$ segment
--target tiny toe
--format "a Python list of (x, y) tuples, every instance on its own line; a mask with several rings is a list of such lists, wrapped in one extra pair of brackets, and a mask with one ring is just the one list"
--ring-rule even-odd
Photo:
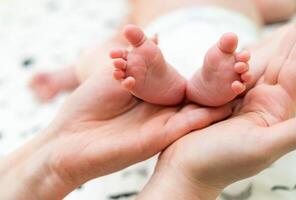
[(121, 58), (126, 60), (127, 59), (128, 51), (125, 49), (120, 48), (116, 48), (110, 51), (110, 56), (112, 59)]
[(115, 70), (113, 73), (113, 75), (114, 79), (119, 80), (121, 80), (125, 78), (125, 73), (121, 70)]
[(245, 50), (246, 51), (243, 51), (237, 54), (236, 56), (236, 60), (239, 62), (248, 62), (249, 61), (251, 56), (249, 51)]
[(159, 42), (158, 38), (158, 35), (156, 33), (151, 39), (157, 46)]
[(253, 77), (251, 73), (249, 72), (247, 72), (241, 75), (241, 79), (245, 82), (250, 82), (251, 81)]
[(124, 28), (123, 32), (126, 38), (130, 44), (134, 47), (138, 47), (142, 45), (146, 40), (147, 38), (142, 30), (138, 27), (134, 25), (126, 25)]
[(232, 33), (227, 33), (223, 35), (220, 40), (218, 44), (218, 46), (220, 49), (222, 51), (226, 53), (232, 53), (237, 49), (238, 43), (238, 38), (236, 34)]
[(242, 83), (239, 81), (235, 81), (234, 83), (233, 81), (232, 87), (232, 91), (233, 89), (234, 93), (238, 95), (242, 93), (246, 90), (246, 86)]
[(116, 58), (118, 59), (114, 59), (113, 62), (113, 66), (118, 69), (122, 70), (126, 70), (127, 66), (127, 63), (124, 59), (120, 58)]
[(234, 71), (239, 74), (241, 74), (246, 73), (249, 69), (249, 65), (247, 63), (243, 62), (239, 62), (237, 63), (236, 63), (234, 67)]
[(122, 84), (124, 88), (128, 90), (132, 90), (134, 88), (136, 80), (132, 77), (127, 77), (126, 79), (122, 81)]

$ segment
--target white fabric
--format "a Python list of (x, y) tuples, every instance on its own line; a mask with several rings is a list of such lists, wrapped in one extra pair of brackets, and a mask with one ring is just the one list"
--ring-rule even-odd
[(239, 37), (239, 46), (244, 47), (257, 39), (260, 31), (254, 22), (239, 13), (216, 7), (192, 7), (190, 8), (184, 8), (161, 17), (151, 24), (146, 30), (147, 34), (151, 35), (156, 33), (159, 37), (160, 47), (169, 63), (170, 63), (183, 75), (188, 78), (199, 68), (202, 66), (204, 56), (207, 50), (217, 42), (221, 36), (223, 34), (227, 32), (235, 32)]

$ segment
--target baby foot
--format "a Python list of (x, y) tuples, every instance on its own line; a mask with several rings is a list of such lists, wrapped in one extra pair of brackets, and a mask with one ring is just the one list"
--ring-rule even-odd
[(52, 72), (43, 72), (35, 74), (34, 75), (30, 81), (30, 87), (37, 99), (41, 101), (42, 102), (47, 102), (51, 100), (62, 91), (69, 91), (77, 87), (79, 83), (76, 76), (74, 67), (68, 67), (66, 68), (58, 71)]
[(222, 36), (219, 42), (207, 52), (202, 70), (196, 73), (187, 85), (187, 95), (188, 99), (197, 103), (208, 106), (221, 106), (231, 101), (246, 90), (246, 84), (250, 82), (252, 78), (252, 75), (249, 71), (248, 61), (250, 60), (250, 53), (246, 51), (239, 53), (235, 53), (238, 43), (238, 39), (236, 35), (232, 33), (227, 33)]
[(115, 69), (114, 73), (114, 77), (116, 80), (120, 80), (123, 87), (129, 91), (135, 96), (147, 102), (162, 105), (174, 105), (180, 103), (183, 99), (185, 95), (186, 83), (185, 79), (175, 70), (169, 65), (166, 62), (161, 51), (157, 45), (157, 39), (148, 39), (140, 28), (132, 25), (129, 25), (124, 28), (124, 35), (132, 47), (131, 51), (124, 49), (114, 49), (110, 54), (114, 64)]
[(30, 81), (30, 86), (35, 95), (40, 101), (45, 102), (49, 101), (55, 97), (59, 92), (59, 88), (54, 79), (51, 73), (38, 73), (33, 76), (31, 82)]

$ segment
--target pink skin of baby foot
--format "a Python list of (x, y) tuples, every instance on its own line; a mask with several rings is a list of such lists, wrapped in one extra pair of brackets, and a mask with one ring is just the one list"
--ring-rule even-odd
[(207, 52), (204, 62), (203, 68), (194, 75), (191, 80), (188, 81), (186, 94), (188, 99), (199, 104), (207, 106), (220, 106), (228, 103), (235, 99), (239, 95), (246, 91), (246, 84), (252, 80), (252, 75), (249, 70), (248, 62), (250, 59), (250, 54), (247, 50), (239, 53), (235, 52), (238, 45), (238, 37), (233, 33), (226, 33), (221, 37), (220, 41)]
[(179, 73), (166, 62), (161, 51), (157, 45), (157, 37), (150, 39), (147, 38), (141, 29), (133, 25), (129, 25), (124, 28), (124, 35), (133, 48), (129, 51), (125, 49), (115, 49), (110, 52), (110, 56), (113, 60), (113, 65), (115, 69), (113, 75), (115, 79), (121, 81), (122, 86), (129, 91), (135, 96), (147, 102), (162, 105), (175, 105), (181, 103), (185, 96), (186, 81)]

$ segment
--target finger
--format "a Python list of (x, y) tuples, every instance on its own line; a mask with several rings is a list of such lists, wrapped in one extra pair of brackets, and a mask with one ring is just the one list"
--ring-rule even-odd
[(229, 116), (232, 112), (231, 106), (227, 105), (219, 108), (201, 108), (184, 113), (184, 117), (187, 118), (187, 127), (184, 127), (189, 131), (191, 131), (200, 129), (208, 126), (213, 123), (224, 119)]
[(180, 110), (181, 113), (185, 113), (199, 108), (201, 107), (196, 104), (191, 104), (189, 105), (188, 105), (184, 107)]
[(268, 147), (270, 150), (274, 155), (278, 155), (278, 157), (280, 157), (296, 149), (296, 118), (292, 118), (294, 119), (291, 119), (273, 126), (266, 129), (267, 133), (266, 135), (269, 139), (268, 143)]
[[(229, 116), (232, 112), (231, 105), (227, 105), (219, 108), (200, 108), (194, 109), (195, 107), (190, 106), (192, 109), (186, 109), (186, 107), (180, 112), (169, 119), (166, 124), (166, 129), (170, 136), (170, 141), (172, 142), (176, 140), (194, 130), (197, 130), (205, 127), (213, 123), (214, 122), (219, 121)], [(185, 108), (186, 112), (183, 112)]]

